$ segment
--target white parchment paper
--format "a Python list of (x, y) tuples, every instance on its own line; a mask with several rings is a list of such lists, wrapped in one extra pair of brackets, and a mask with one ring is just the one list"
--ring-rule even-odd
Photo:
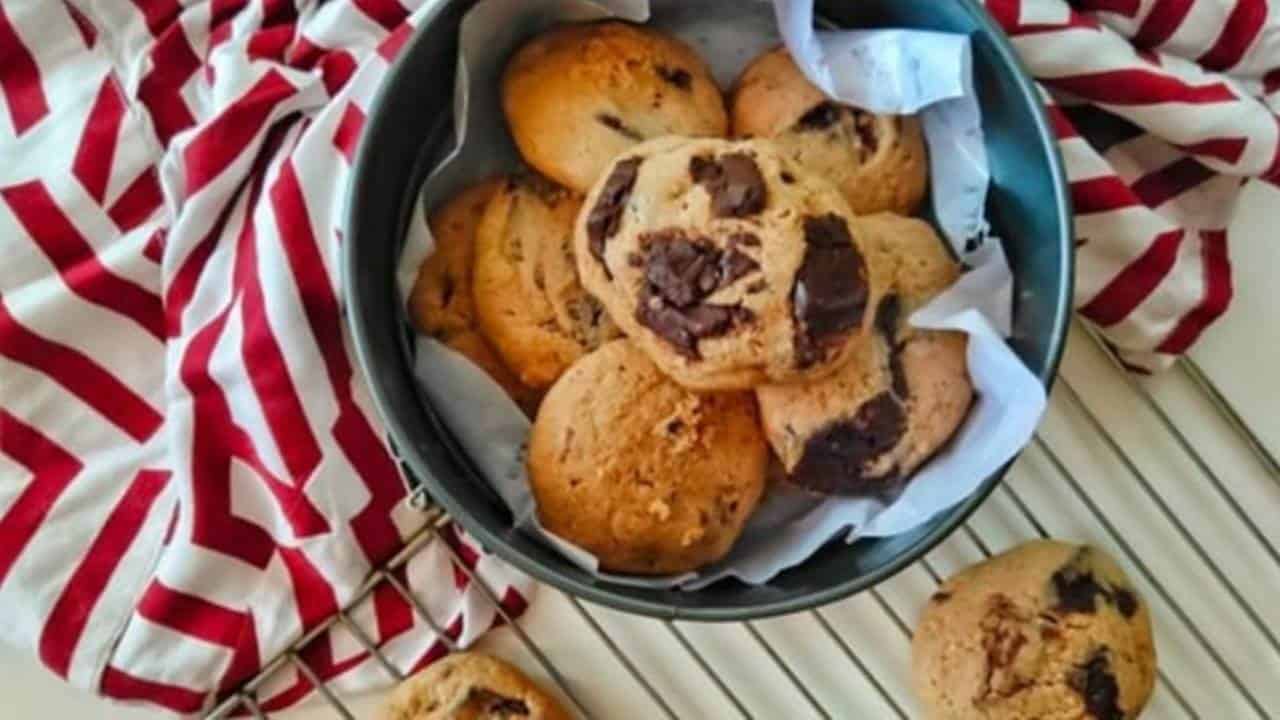
[[(782, 39), (808, 77), (832, 97), (881, 113), (921, 113), (931, 158), (931, 189), (938, 225), (968, 269), (955, 285), (910, 317), (914, 326), (967, 332), (969, 369), (977, 396), (973, 409), (951, 443), (921, 469), (892, 503), (860, 498), (819, 498), (778, 483), (769, 493), (728, 556), (712, 567), (678, 577), (646, 578), (599, 573), (595, 557), (540, 528), (525, 469), (524, 454), (530, 423), (496, 383), (464, 357), (429, 337), (417, 337), (415, 369), (422, 390), (483, 476), (510, 507), (517, 526), (538, 535), (578, 565), (620, 584), (695, 589), (727, 576), (758, 584), (801, 562), (834, 538), (885, 537), (910, 531), (969, 496), (1028, 442), (1045, 408), (1045, 390), (1004, 341), (1010, 331), (1013, 282), (1000, 242), (988, 234), (984, 213), (988, 176), (980, 110), (972, 88), (970, 44), (966, 36), (906, 30), (815, 32), (811, 0), (774, 0), (772, 12), (767, 4), (726, 2), (726, 18), (681, 23), (679, 13), (705, 12), (716, 3), (674, 4), (676, 20), (670, 28), (705, 55), (720, 82), (726, 84), (758, 53)], [(421, 262), (434, 249), (426, 212), (466, 186), (488, 176), (520, 167), (520, 161), (502, 120), (498, 91), (503, 62), (522, 41), (556, 23), (617, 17), (640, 22), (649, 18), (649, 0), (483, 0), (463, 20), (455, 108), (458, 144), (425, 183), (407, 236), (397, 280), (406, 299)]]

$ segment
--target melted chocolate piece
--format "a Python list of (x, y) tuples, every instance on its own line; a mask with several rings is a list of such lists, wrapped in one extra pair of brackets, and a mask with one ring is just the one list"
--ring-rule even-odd
[(867, 271), (863, 257), (854, 245), (845, 220), (834, 213), (821, 216), (804, 218), (806, 251), (791, 294), (796, 329), (794, 340), (798, 363), (802, 368), (811, 366), (822, 360), (830, 347), (838, 344), (845, 334), (862, 322), (869, 295)]
[(490, 689), (482, 687), (472, 687), (469, 692), (466, 703), (469, 708), (482, 713), (484, 717), (505, 720), (513, 718), (529, 717), (531, 713), (527, 704), (521, 699), (502, 695)]
[(782, 171), (780, 174), (780, 178), (784, 184), (793, 184), (796, 179), (793, 174), (787, 171)]
[(836, 124), (839, 120), (843, 107), (837, 103), (829, 101), (824, 101), (801, 116), (796, 125), (798, 129), (805, 131), (823, 130)]
[(636, 180), (641, 159), (637, 158), (630, 158), (617, 163), (605, 183), (595, 205), (589, 213), (586, 224), (590, 254), (602, 265), (607, 277), (612, 279), (612, 275), (604, 259), (606, 241), (616, 233), (621, 223), (622, 215)]
[(691, 90), (692, 82), (692, 76), (690, 72), (682, 68), (672, 68), (661, 65), (656, 66), (657, 73), (664, 81), (673, 86), (685, 91)]
[(1139, 603), (1136, 594), (1129, 590), (1124, 588), (1113, 588), (1112, 597), (1118, 609), (1126, 619), (1132, 618), (1137, 612)]
[(645, 284), (641, 292), (636, 313), (637, 320), (668, 341), (682, 354), (695, 359), (700, 358), (696, 345), (701, 339), (726, 334), (734, 327), (753, 318), (753, 313), (747, 308), (706, 303), (705, 299), (718, 290), (759, 269), (757, 262), (732, 245), (722, 251), (706, 238), (689, 238), (679, 231), (669, 230), (641, 236), (641, 245), (649, 250), (645, 263)]
[(945, 591), (937, 591), (931, 596), (930, 601), (934, 603), (941, 604), (945, 603), (951, 599), (952, 593)]
[(810, 438), (799, 462), (790, 474), (790, 481), (802, 487), (819, 493), (886, 498), (900, 489), (896, 469), (882, 476), (871, 476), (866, 473), (869, 464), (897, 445), (906, 430), (906, 415), (896, 399), (890, 393), (880, 393), (862, 405), (853, 418), (832, 423)]
[(760, 213), (766, 207), (767, 187), (754, 159), (745, 153), (731, 153), (714, 159), (704, 156), (693, 157), (690, 162), (690, 175), (695, 182), (703, 186), (710, 195), (713, 214), (717, 217), (746, 217)]
[(1111, 671), (1106, 648), (1102, 647), (1083, 666), (1079, 667), (1069, 680), (1071, 687), (1082, 696), (1086, 710), (1095, 720), (1125, 720), (1125, 714), (1119, 706), (1119, 690), (1117, 681)]
[(624, 124), (622, 120), (616, 116), (607, 114), (600, 114), (596, 116), (596, 120), (607, 127), (624, 136), (631, 140), (639, 142), (644, 140), (644, 136), (632, 128)]
[(1097, 611), (1095, 597), (1100, 597), (1105, 601), (1111, 601), (1111, 596), (1107, 588), (1097, 582), (1092, 573), (1088, 571), (1081, 571), (1075, 567), (1068, 565), (1055, 572), (1051, 579), (1057, 598), (1055, 610), (1062, 613), (1076, 613), (1091, 614)]

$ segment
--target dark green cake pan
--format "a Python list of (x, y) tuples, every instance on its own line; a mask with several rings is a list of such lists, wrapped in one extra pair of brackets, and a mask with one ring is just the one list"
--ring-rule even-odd
[[(757, 587), (726, 580), (697, 591), (643, 589), (599, 581), (529, 535), (514, 530), (508, 510), (480, 477), (420, 391), (411, 370), (410, 329), (393, 280), (403, 238), (421, 180), (452, 143), (451, 115), (459, 24), (471, 0), (445, 1), (420, 27), (398, 57), (370, 111), (351, 182), (342, 262), (345, 296), (357, 354), (377, 408), (412, 479), (486, 547), (538, 579), (585, 599), (648, 616), (702, 620), (741, 620), (810, 609), (872, 587), (918, 559), (957, 528), (1001, 481), (1003, 470), (987, 479), (971, 497), (908, 534), (884, 539), (829, 543), (804, 563)], [(973, 39), (975, 82), (983, 112), (992, 181), (987, 216), (1003, 243), (1016, 279), (1012, 347), (1033, 373), (1049, 386), (1057, 370), (1070, 320), (1073, 275), (1072, 210), (1056, 142), (1035, 88), (1003, 34), (974, 0), (850, 0), (817, 3), (817, 14), (838, 27), (900, 27), (966, 33)]]

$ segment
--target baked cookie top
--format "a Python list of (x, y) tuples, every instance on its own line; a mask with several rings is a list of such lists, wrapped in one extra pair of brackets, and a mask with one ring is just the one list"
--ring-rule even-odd
[(562, 25), (534, 38), (516, 52), (506, 67), (502, 83), (503, 108), (513, 139), (526, 161), (544, 175), (582, 194), (589, 188), (615, 155), (644, 140), (667, 135), (724, 137), (728, 127), (722, 94), (705, 62), (691, 48), (675, 38), (646, 27), (615, 21)]
[(792, 382), (827, 374), (843, 363), (856, 340), (868, 334), (889, 275), (886, 259), (864, 240), (840, 192), (820, 178), (802, 171), (766, 141), (665, 138), (642, 144), (618, 157), (587, 197), (575, 229), (575, 251), (582, 284), (603, 303), (619, 326), (669, 375), (687, 387), (705, 390), (745, 389), (767, 382)]
[(966, 359), (967, 339), (963, 333), (922, 330), (909, 326), (908, 316), (954, 282), (960, 270), (927, 222), (887, 215), (856, 219), (855, 226), (891, 259), (891, 288), (878, 309), (875, 337), (857, 346), (848, 361), (830, 375), (808, 382), (758, 386), (756, 393), (767, 438), (786, 470), (789, 482), (818, 493), (877, 497), (891, 501), (918, 467), (946, 444), (966, 417), (973, 395)]
[(917, 210), (927, 188), (928, 163), (921, 126), (916, 117), (876, 114), (829, 99), (803, 75), (784, 46), (757, 57), (740, 75), (730, 101), (733, 136), (772, 138), (789, 158), (839, 187), (855, 213), (864, 214), (886, 211), (909, 215)]
[(679, 573), (707, 565), (726, 555), (759, 501), (764, 488), (767, 453), (752, 395), (743, 392), (696, 394), (669, 380), (630, 340), (618, 340), (605, 345), (573, 365), (548, 393), (531, 430), (528, 465), (530, 481), (543, 527), (595, 554), (604, 570), (649, 575)]
[(477, 231), (473, 291), (480, 327), (524, 385), (546, 389), (579, 357), (619, 333), (599, 303), (585, 292), (578, 280), (573, 254), (572, 229), (581, 198), (532, 175), (509, 179), (490, 200)]
[(570, 720), (570, 716), (557, 702), (512, 665), (494, 657), (473, 652), (460, 652), (443, 657), (403, 682), (391, 693), (381, 715), (382, 720)]
[(1154, 687), (1156, 660), (1148, 608), (1116, 563), (1100, 549), (1049, 540), (1031, 541), (967, 569), (944, 582), (928, 603), (913, 638), (913, 680), (930, 718), (952, 720), (1008, 720), (1034, 718), (1057, 720), (1132, 720), (1140, 715)]

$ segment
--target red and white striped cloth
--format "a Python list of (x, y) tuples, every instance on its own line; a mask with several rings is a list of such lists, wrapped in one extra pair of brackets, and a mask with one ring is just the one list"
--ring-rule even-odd
[[(404, 486), (352, 361), (336, 270), (344, 185), (369, 100), (388, 65), (432, 0), (0, 0), (0, 398), (0, 609), (0, 640), (27, 649), (53, 672), (111, 698), (152, 702), (183, 713), (195, 713), (345, 602), (373, 565), (394, 552), (420, 519), (404, 504)], [(1248, 177), (1276, 178), (1280, 125), (1274, 112), (1280, 87), (1280, 18), (1262, 0), (985, 0), (1045, 89), (1068, 168), (1078, 217), (1080, 271), (1077, 303), (1134, 365), (1155, 369), (1186, 349), (1225, 308), (1232, 294), (1225, 231), (1240, 184)], [(438, 548), (420, 557), (403, 575), (460, 640), (469, 641), (493, 624), (493, 613)], [(395, 593), (384, 587), (356, 618), (402, 667), (420, 666), (443, 648)], [(346, 690), (386, 681), (351, 636), (335, 631), (314, 641), (303, 655), (320, 674)], [(451, 532), (456, 547), (520, 609), (529, 583)], [(268, 710), (288, 705), (311, 691), (306, 678), (286, 672), (261, 695)]]
[(1078, 274), (1075, 300), (1079, 311), (1097, 325), (1131, 368), (1141, 371), (1160, 370), (1186, 351), (1227, 308), (1233, 294), (1227, 232), (1241, 186), (1250, 177), (1276, 182), (1280, 175), (1280, 7), (1264, 0), (1044, 0), (985, 0), (988, 9), (1010, 36), (1023, 61), (1040, 84), (1060, 141), (1076, 212)]
[[(180, 3), (175, 0), (0, 2), (0, 477), (0, 640), (21, 647), (66, 680), (114, 699), (151, 702), (181, 713), (197, 713), (348, 601), (374, 565), (386, 560), (423, 520), (405, 501), (407, 491), (353, 361), (338, 282), (339, 224), (349, 165), (372, 94), (425, 8), (391, 0), (221, 0)], [(401, 574), (455, 639), (468, 643), (493, 625), (495, 613), (435, 543)], [(379, 589), (355, 618), (402, 668), (411, 669), (441, 655), (445, 648), (390, 585)], [(358, 689), (387, 682), (385, 672), (345, 630), (320, 636), (302, 656), (337, 688)], [(521, 611), (530, 583), (451, 530), (446, 534), (468, 561), (503, 593), (508, 610)], [(265, 710), (287, 706), (311, 692), (310, 682), (291, 668), (260, 693)]]

